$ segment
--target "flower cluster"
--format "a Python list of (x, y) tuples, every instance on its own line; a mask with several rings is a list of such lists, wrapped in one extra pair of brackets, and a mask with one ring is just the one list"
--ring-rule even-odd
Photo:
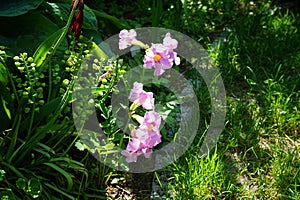
[(177, 53), (173, 50), (176, 49), (178, 45), (178, 41), (172, 38), (170, 33), (166, 34), (164, 40), (163, 38), (163, 43), (158, 43), (154, 44), (152, 43), (150, 48), (146, 45), (136, 39), (137, 33), (132, 29), (128, 31), (126, 30), (122, 30), (119, 34), (119, 49), (122, 50), (133, 45), (139, 46), (146, 49), (146, 53), (143, 60), (144, 64), (144, 68), (150, 69), (154, 68), (154, 75), (157, 76), (161, 75), (166, 71), (164, 70), (172, 68), (173, 64), (178, 65), (180, 64), (180, 59), (177, 55)]
[(136, 82), (135, 81), (133, 89), (130, 92), (129, 100), (133, 103), (130, 109), (133, 113), (138, 106), (142, 105), (142, 107), (148, 110), (143, 117), (134, 114), (132, 117), (136, 119), (140, 124), (138, 128), (133, 128), (131, 131), (131, 135), (132, 139), (128, 144), (126, 149), (120, 153), (126, 157), (126, 162), (136, 162), (139, 155), (144, 154), (145, 158), (149, 158), (149, 157), (152, 152), (152, 148), (161, 142), (161, 136), (159, 127), (161, 123), (161, 117), (158, 113), (154, 111), (154, 100), (152, 92), (145, 92), (143, 89), (143, 84)]
[[(133, 103), (130, 108), (130, 116), (139, 122), (139, 127), (131, 129), (131, 139), (127, 145), (126, 149), (121, 152), (122, 155), (126, 156), (126, 162), (136, 162), (139, 155), (144, 154), (145, 158), (148, 158), (152, 152), (152, 148), (161, 142), (160, 126), (161, 122), (161, 117), (158, 113), (154, 111), (155, 107), (154, 102), (153, 93), (144, 91), (142, 83), (135, 82), (129, 96), (129, 100)], [(178, 41), (172, 38), (170, 33), (167, 33), (164, 38), (162, 43), (152, 43), (150, 47), (142, 42), (136, 39), (137, 35), (136, 30), (130, 29), (132, 30), (122, 30), (119, 34), (119, 49), (122, 50), (132, 46), (137, 46), (146, 50), (143, 60), (144, 63), (143, 68), (150, 69), (154, 68), (154, 76), (160, 76), (168, 69), (172, 68), (173, 65), (180, 65), (180, 59), (174, 50), (178, 47)], [(147, 110), (144, 117), (134, 114), (135, 109), (140, 106)]]

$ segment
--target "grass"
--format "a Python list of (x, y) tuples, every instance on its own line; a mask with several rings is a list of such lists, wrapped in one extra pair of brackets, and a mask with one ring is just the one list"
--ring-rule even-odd
[(300, 49), (299, 24), (300, 14), (287, 11), (270, 12), (271, 7), (267, 3), (253, 7), (250, 14), (239, 17), (231, 27), (232, 31), (229, 35), (226, 43), (211, 54), (221, 72), (227, 91), (227, 107), (226, 125), (217, 146), (207, 155), (201, 156), (197, 154), (200, 143), (195, 142), (181, 159), (167, 169), (172, 172), (172, 177), (167, 191), (170, 199), (299, 199), (300, 183), (299, 165), (300, 145), (299, 131), (300, 123), (300, 113), (299, 88), (300, 68), (299, 55)]

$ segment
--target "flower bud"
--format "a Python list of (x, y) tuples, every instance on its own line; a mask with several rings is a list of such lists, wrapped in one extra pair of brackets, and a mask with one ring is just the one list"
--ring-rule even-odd
[(26, 60), (31, 63), (34, 61), (32, 57), (30, 57)]
[(13, 59), (15, 61), (19, 61), (21, 59), (17, 56), (14, 56)]

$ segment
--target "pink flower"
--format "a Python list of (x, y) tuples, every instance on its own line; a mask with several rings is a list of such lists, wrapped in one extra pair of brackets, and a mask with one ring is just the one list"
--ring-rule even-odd
[(163, 45), (168, 48), (170, 57), (172, 58), (176, 65), (179, 65), (180, 63), (180, 59), (181, 58), (177, 57), (177, 53), (173, 51), (173, 50), (177, 48), (178, 44), (178, 41), (174, 39), (171, 38), (171, 34), (169, 33), (168, 32), (165, 36), (165, 38), (163, 40)]
[(136, 138), (132, 138), (132, 139), (128, 144), (126, 150), (128, 151), (137, 152), (139, 150), (141, 143), (141, 141), (140, 140)]
[(129, 100), (135, 104), (140, 105), (142, 105), (144, 109), (151, 110), (152, 110), (155, 108), (153, 94), (152, 92), (145, 92), (143, 89), (143, 84), (136, 82), (134, 82), (134, 86), (133, 88), (130, 92)]
[(144, 118), (144, 122), (143, 120), (142, 125), (146, 125), (150, 130), (155, 129), (159, 130), (159, 127), (161, 123), (161, 118), (159, 114), (157, 112), (153, 111), (148, 111), (150, 112), (146, 112)]
[(123, 29), (125, 30), (122, 30), (119, 34), (119, 39), (120, 37), (119, 44), (119, 49), (122, 50), (132, 45), (132, 43), (136, 41), (136, 38), (137, 34), (134, 29), (128, 30), (130, 31)]
[(161, 142), (161, 136), (160, 132), (159, 127), (161, 123), (161, 118), (159, 114), (154, 111), (150, 111), (145, 113), (145, 115), (140, 125), (136, 130), (132, 130), (132, 139), (128, 144), (125, 150), (120, 153), (125, 156), (126, 156), (126, 160), (128, 163), (131, 162), (136, 162), (139, 155), (144, 154), (145, 158), (149, 158), (152, 152), (152, 148), (154, 147)]
[[(159, 127), (160, 127), (161, 122), (161, 118), (159, 114), (154, 111), (149, 111), (148, 113), (147, 111), (144, 117), (144, 120), (140, 126), (138, 130), (140, 129), (144, 131), (142, 132), (147, 132), (148, 135), (146, 140), (145, 141), (146, 144), (151, 148), (155, 146), (161, 142), (161, 136)], [(139, 139), (140, 133), (140, 131), (137, 131), (136, 134)]]
[(144, 144), (149, 148), (152, 148), (161, 142), (161, 135), (159, 129), (154, 129), (152, 123), (150, 126), (142, 125), (137, 129), (136, 133), (136, 137)]
[(126, 156), (126, 161), (127, 163), (136, 162), (137, 160), (138, 154), (134, 152), (126, 151), (128, 150), (124, 150), (120, 153), (125, 156)]
[(165, 38), (163, 40), (163, 45), (169, 49), (172, 50), (176, 49), (178, 45), (178, 41), (174, 39), (171, 38), (171, 34), (169, 33), (168, 32), (165, 36)]
[(146, 55), (144, 57), (144, 67), (148, 69), (151, 69), (153, 66), (155, 70), (154, 73), (155, 76), (158, 76), (164, 73), (166, 69), (170, 69), (172, 67), (173, 63), (172, 58), (171, 60), (168, 54), (168, 49), (162, 44), (152, 44), (152, 46), (146, 51)]
[(133, 88), (130, 92), (129, 100), (132, 102), (133, 102), (137, 99), (139, 98), (140, 92), (141, 94), (144, 90), (143, 89), (143, 85), (142, 83), (134, 82), (133, 87)]
[(177, 53), (173, 51), (176, 47), (177, 49), (178, 44), (177, 40), (171, 38), (171, 34), (169, 33), (168, 32), (163, 40), (163, 44), (152, 44), (152, 45), (146, 52), (146, 54), (144, 58), (144, 67), (150, 70), (153, 66), (154, 68), (154, 76), (158, 76), (164, 73), (166, 69), (170, 69), (173, 65), (174, 61), (176, 65), (179, 65), (180, 61), (180, 57), (177, 57)]

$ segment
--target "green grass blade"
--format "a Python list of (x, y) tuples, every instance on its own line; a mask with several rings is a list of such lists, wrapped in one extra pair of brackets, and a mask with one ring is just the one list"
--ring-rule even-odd
[(18, 170), (13, 166), (5, 162), (2, 162), (1, 161), (0, 166), (3, 166), (9, 169), (17, 175), (18, 177), (26, 179), (25, 178), (25, 176)]
[(21, 119), (22, 119), (21, 115), (18, 115), (15, 120), (16, 124), (15, 128), (13, 128), (13, 132), (12, 139), (7, 152), (7, 159), (11, 160), (9, 159), (12, 159), (10, 157), (13, 153), (16, 143), (19, 130), (20, 125), (21, 123)]
[(61, 174), (66, 178), (68, 185), (67, 189), (70, 190), (71, 190), (72, 186), (73, 186), (73, 182), (71, 174), (70, 174), (58, 166), (52, 163), (50, 163), (46, 162), (48, 163), (43, 163), (43, 164), (48, 166), (52, 168)]
[(55, 191), (68, 198), (68, 199), (75, 200), (75, 198), (74, 197), (59, 189), (55, 186), (52, 185), (48, 183), (44, 183), (44, 185), (45, 185), (51, 189)]

